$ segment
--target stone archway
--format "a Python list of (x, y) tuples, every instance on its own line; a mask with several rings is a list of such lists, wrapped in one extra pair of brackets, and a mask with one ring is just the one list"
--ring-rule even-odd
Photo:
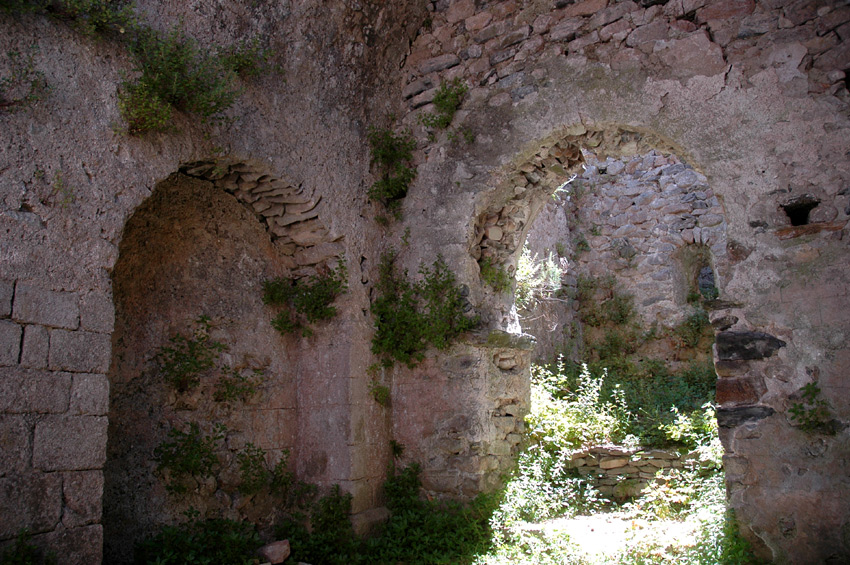
[[(116, 310), (116, 325), (113, 337), (109, 427), (104, 497), (105, 558), (110, 562), (129, 562), (134, 544), (162, 524), (183, 520), (182, 513), (192, 508), (202, 516), (247, 519), (269, 529), (280, 511), (272, 497), (251, 494), (240, 487), (239, 457), (250, 444), (261, 450), (268, 468), (289, 457), (298, 475), (321, 483), (328, 470), (328, 457), (314, 445), (347, 441), (344, 430), (317, 429), (302, 412), (327, 397), (327, 389), (317, 394), (314, 380), (322, 371), (315, 361), (309, 370), (295, 341), (280, 336), (269, 323), (274, 314), (263, 302), (262, 282), (273, 277), (307, 277), (342, 257), (341, 243), (332, 241), (319, 219), (321, 200), (245, 164), (208, 162), (192, 163), (158, 184), (150, 198), (139, 207), (127, 223), (112, 276)], [(213, 445), (218, 461), (211, 476), (184, 478), (179, 485), (184, 492), (176, 494), (165, 487), (176, 484), (167, 470), (157, 469), (156, 448), (169, 440), (171, 430), (186, 433), (194, 424), (206, 438), (220, 435)], [(167, 384), (157, 356), (178, 335), (192, 339), (200, 334), (224, 347), (209, 352), (213, 365), (200, 373), (198, 386), (185, 390)], [(220, 391), (225, 378), (250, 384), (250, 394), (228, 396)]]

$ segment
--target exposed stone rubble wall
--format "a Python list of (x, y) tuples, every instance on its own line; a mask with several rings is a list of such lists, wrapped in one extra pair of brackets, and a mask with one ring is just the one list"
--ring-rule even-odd
[(568, 467), (576, 469), (579, 474), (592, 482), (602, 495), (612, 499), (621, 500), (638, 495), (648, 484), (654, 480), (659, 470), (668, 469), (681, 469), (698, 457), (695, 453), (673, 451), (660, 449), (644, 450), (640, 448), (628, 448), (612, 446), (594, 446), (572, 454)]

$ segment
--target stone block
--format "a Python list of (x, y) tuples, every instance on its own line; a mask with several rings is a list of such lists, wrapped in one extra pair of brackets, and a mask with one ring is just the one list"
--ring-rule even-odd
[(107, 418), (100, 416), (50, 416), (37, 423), (35, 430), (33, 452), (33, 466), (44, 471), (64, 471), (102, 469), (106, 456)]
[(749, 331), (726, 331), (717, 333), (715, 348), (718, 360), (753, 360), (762, 359), (772, 356), (780, 347), (784, 347), (786, 343), (769, 334)]
[(111, 334), (114, 328), (114, 308), (111, 296), (100, 293), (89, 293), (81, 298), (80, 303), (80, 328), (86, 330), (101, 333)]
[(617, 468), (624, 467), (629, 463), (629, 458), (612, 458), (604, 457), (600, 462), (599, 466), (603, 469), (613, 469)]
[(8, 366), (17, 365), (19, 360), (21, 345), (22, 328), (17, 324), (4, 320), (0, 320), (0, 366)]
[(771, 416), (776, 412), (773, 408), (766, 406), (742, 406), (744, 407), (726, 408), (721, 408), (717, 410), (718, 427), (731, 429), (739, 426), (745, 423), (754, 422)]
[(80, 314), (77, 294), (72, 293), (51, 291), (27, 284), (17, 283), (13, 304), (13, 318), (18, 321), (68, 329), (76, 329), (79, 325)]
[(288, 540), (284, 540), (280, 541), (276, 541), (263, 546), (257, 550), (257, 554), (263, 562), (267, 562), (273, 565), (282, 563), (290, 556), (290, 545)]
[(89, 565), (101, 563), (103, 558), (103, 534), (102, 525), (94, 524), (78, 528), (64, 529), (34, 537), (31, 541), (36, 545), (54, 552), (58, 558), (57, 565)]
[(747, 15), (753, 12), (755, 5), (754, 0), (721, 0), (719, 1), (706, 3), (706, 6), (698, 10), (696, 14), (698, 23), (703, 23), (712, 20), (724, 20)]
[(111, 357), (111, 342), (107, 334), (80, 331), (50, 330), (49, 367), (55, 370), (65, 370), (75, 372), (107, 373)]
[(726, 406), (741, 405), (746, 404), (751, 405), (757, 403), (766, 390), (762, 379), (757, 377), (743, 377), (739, 378), (722, 378), (717, 381), (716, 392), (716, 400), (719, 405)]
[(20, 365), (27, 368), (42, 369), (47, 368), (48, 363), (49, 337), (48, 331), (46, 327), (38, 325), (24, 325), (23, 340), (21, 351)]
[(425, 75), (435, 72), (444, 70), (455, 66), (460, 63), (460, 59), (454, 54), (449, 53), (432, 58), (425, 61), (420, 65), (420, 71)]
[(100, 374), (74, 374), (72, 383), (69, 410), (70, 415), (107, 415), (109, 406), (109, 382), (107, 376)]
[(693, 76), (713, 76), (724, 71), (726, 66), (721, 47), (711, 41), (705, 32), (697, 32), (683, 39), (677, 39), (666, 41), (658, 41), (653, 50), (654, 54), (666, 65), (677, 78), (689, 78)]
[(30, 426), (22, 415), (0, 415), (0, 478), (10, 475), (21, 474), (29, 467), (31, 454), (30, 433)]
[(102, 513), (102, 503), (104, 480), (102, 471), (88, 471), (65, 473), (63, 477), (63, 489), (64, 507), (62, 517), (62, 523), (67, 529), (92, 524), (99, 521)]
[(71, 375), (67, 373), (56, 373), (44, 371), (15, 368), (10, 370), (0, 380), (0, 413), (63, 413), (67, 410), (69, 402), (71, 379)]
[(591, 16), (605, 9), (608, 4), (608, 0), (583, 0), (570, 5), (565, 8), (564, 13), (564, 18), (571, 18), (579, 16)]
[(0, 478), (0, 536), (0, 540), (15, 537), (25, 526), (32, 534), (53, 530), (59, 521), (62, 509), (62, 478), (59, 474), (28, 473), (11, 477)]
[(14, 290), (14, 282), (0, 279), (0, 318), (8, 317), (11, 315), (12, 307), (12, 301)]

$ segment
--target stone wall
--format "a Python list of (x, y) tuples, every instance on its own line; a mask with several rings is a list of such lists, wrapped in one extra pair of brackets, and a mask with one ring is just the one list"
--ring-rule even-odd
[(0, 473), (0, 539), (13, 538), (25, 527), (35, 534), (34, 541), (80, 557), (80, 562), (100, 562), (103, 537), (100, 521), (109, 401), (109, 383), (106, 375), (110, 358), (111, 305), (95, 296), (72, 292), (53, 291), (26, 281), (4, 280), (2, 284), (0, 331), (2, 346), (0, 392), (0, 439), (2, 443)]
[[(225, 123), (202, 124), (180, 113), (176, 132), (133, 137), (119, 134), (116, 87), (134, 63), (118, 44), (82, 37), (60, 21), (33, 16), (0, 16), (0, 53), (39, 45), (32, 62), (52, 87), (46, 98), (21, 112), (0, 114), (0, 346), (3, 442), (0, 500), (4, 541), (29, 524), (39, 544), (56, 548), (64, 563), (96, 563), (100, 557), (102, 471), (106, 457), (107, 372), (116, 362), (113, 277), (128, 219), (176, 172), (190, 173), (226, 197), (233, 215), (248, 214), (270, 251), (269, 272), (304, 271), (342, 253), (350, 268), (349, 292), (339, 300), (340, 316), (308, 340), (276, 338), (266, 353), (294, 380), (298, 417), (257, 425), (256, 437), (294, 433), (267, 445), (295, 445), (293, 461), (298, 475), (326, 486), (337, 482), (351, 494), (357, 521), (364, 524), (378, 517), (391, 437), (401, 439), (423, 464), (423, 478), (433, 491), (463, 496), (494, 484), (493, 473), (509, 463), (523, 410), (529, 355), (521, 339), (485, 345), (493, 331), (520, 331), (511, 296), (481, 283), (479, 261), (486, 248), (509, 271), (550, 194), (582, 167), (582, 150), (591, 149), (599, 160), (674, 155), (706, 180), (725, 216), (725, 260), (713, 249), (718, 287), (728, 304), (712, 316), (721, 332), (715, 357), (730, 503), (762, 554), (778, 562), (846, 560), (850, 501), (842, 463), (848, 456), (847, 348), (848, 277), (845, 263), (850, 176), (846, 158), (849, 7), (843, 2), (763, 0), (638, 2), (606, 0), (395, 3), (335, 2), (224, 3), (202, 8), (171, 0), (144, 0), (139, 12), (160, 30), (181, 21), (202, 46), (229, 45), (256, 32), (269, 41), (281, 70), (248, 83)], [(369, 295), (381, 253), (405, 235), (410, 244), (401, 264), (413, 273), (441, 252), (485, 322), (479, 335), (432, 357), (418, 370), (398, 368), (386, 378), (394, 394), (390, 411), (369, 396), (370, 336)], [(391, 113), (418, 139), (416, 181), (402, 204), (402, 220), (384, 228), (373, 221), (378, 207), (365, 198), (370, 182), (367, 127), (390, 125)], [(456, 78), (471, 87), (449, 132), (429, 132), (420, 123), (442, 81)], [(790, 415), (804, 385), (817, 381), (835, 434), (802, 430)], [(224, 235), (210, 239), (209, 257), (227, 256), (232, 243)], [(787, 212), (814, 204), (806, 225), (793, 225)], [(251, 349), (252, 331), (233, 334), (236, 351)], [(210, 290), (231, 305), (230, 284), (217, 280)], [(212, 162), (229, 166), (227, 180), (202, 169)], [(186, 311), (208, 299), (198, 292), (185, 298)], [(289, 224), (290, 203), (302, 214), (318, 213)], [(309, 194), (309, 202), (275, 201)], [(465, 145), (461, 129), (476, 139)], [(33, 493), (23, 505), (18, 492)]]
[(645, 450), (640, 448), (628, 448), (616, 446), (595, 446), (573, 453), (569, 465), (594, 485), (602, 495), (610, 499), (621, 501), (636, 496), (651, 482), (655, 479), (658, 471), (666, 469), (682, 469), (689, 465), (693, 465), (698, 456), (694, 453), (672, 451), (660, 449)]

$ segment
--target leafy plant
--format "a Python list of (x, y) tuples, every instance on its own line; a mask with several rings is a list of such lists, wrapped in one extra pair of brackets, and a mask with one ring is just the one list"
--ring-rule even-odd
[(267, 69), (271, 54), (270, 50), (262, 46), (258, 37), (250, 40), (244, 40), (231, 46), (219, 50), (218, 57), (222, 66), (244, 77), (256, 78), (262, 75)]
[(459, 108), (468, 89), (459, 76), (449, 82), (442, 82), (435, 95), (433, 102), (437, 113), (425, 113), (421, 115), (421, 121), (425, 126), (440, 129), (446, 129), (451, 123), (458, 108)]
[(489, 257), (484, 257), (479, 262), (481, 279), (495, 290), (499, 292), (505, 292), (510, 289), (511, 283), (511, 279), (502, 266), (497, 264)]
[(685, 321), (674, 329), (674, 333), (680, 338), (684, 346), (691, 348), (696, 347), (710, 325), (708, 314), (700, 308), (687, 317)]
[(266, 452), (261, 448), (249, 442), (237, 456), (237, 460), (239, 467), (241, 480), (239, 490), (243, 493), (249, 495), (256, 494), (269, 484), (272, 478), (272, 474), (269, 470), (266, 463)]
[(311, 276), (305, 279), (278, 278), (265, 281), (263, 285), (263, 299), (264, 303), (285, 308), (273, 319), (272, 324), (282, 335), (299, 331), (306, 337), (313, 333), (308, 324), (333, 318), (337, 312), (336, 308), (332, 305), (336, 298), (347, 291), (347, 270), (344, 262), (340, 261), (334, 269), (324, 274)]
[(394, 266), (395, 252), (390, 252), (382, 255), (379, 279), (376, 289), (378, 294), (372, 305), (372, 313), (375, 320), (375, 333), (372, 339), (372, 352), (380, 356), (385, 366), (392, 366), (396, 360), (412, 367), (424, 358), (423, 353), (428, 346), (444, 349), (460, 334), (477, 326), (477, 319), (465, 315), (465, 300), (455, 282), (455, 278), (440, 255), (431, 267), (420, 266), (421, 281), (411, 283), (406, 272), (399, 274)]
[(251, 375), (245, 375), (236, 369), (230, 368), (224, 375), (219, 378), (213, 397), (216, 402), (224, 402), (247, 401), (257, 393), (257, 387), (264, 374), (261, 370), (254, 370)]
[(206, 435), (201, 432), (198, 424), (193, 422), (189, 426), (189, 430), (184, 432), (174, 428), (170, 430), (168, 436), (171, 440), (160, 443), (154, 450), (154, 459), (158, 462), (157, 470), (168, 472), (166, 488), (171, 492), (179, 494), (187, 492), (188, 488), (183, 483), (183, 479), (194, 478), (212, 477), (214, 468), (220, 464), (216, 451), (218, 442), (224, 439), (227, 429), (221, 424), (216, 424), (211, 435)]
[(194, 520), (185, 524), (165, 527), (156, 535), (138, 544), (135, 549), (135, 563), (139, 565), (207, 565), (211, 564), (250, 565), (256, 563), (254, 553), (263, 544), (253, 524), (223, 519), (210, 519), (201, 521)]
[(835, 433), (829, 426), (831, 418), (829, 412), (829, 405), (824, 399), (820, 397), (821, 391), (816, 382), (810, 382), (803, 386), (800, 391), (802, 394), (802, 402), (794, 403), (789, 410), (791, 417), (800, 428), (805, 431), (821, 431), (831, 433)]
[(583, 233), (578, 232), (573, 238), (573, 243), (574, 249), (576, 254), (579, 254), (590, 251), (590, 247), (589, 243)]
[(397, 208), (399, 201), (405, 197), (410, 185), (416, 177), (416, 169), (412, 166), (413, 154), (416, 144), (409, 131), (397, 134), (388, 129), (371, 128), (368, 133), (368, 139), (371, 150), (371, 163), (377, 166), (380, 178), (368, 190), (369, 199), (375, 201), (383, 203), (386, 207)]
[(35, 45), (25, 54), (17, 50), (11, 50), (7, 52), (9, 71), (8, 75), (0, 77), (0, 112), (11, 112), (22, 109), (36, 103), (47, 95), (49, 87), (43, 73), (35, 68), (34, 59), (38, 49)]
[[(136, 70), (141, 75), (135, 83), (124, 83), (122, 89), (130, 93), (131, 97), (125, 98), (123, 102), (131, 115), (137, 115), (130, 103), (143, 94), (151, 95), (156, 101), (149, 106), (159, 108), (164, 102), (180, 110), (196, 114), (205, 120), (221, 113), (232, 105), (239, 93), (233, 82), (232, 70), (228, 68), (215, 56), (198, 48), (197, 43), (175, 27), (164, 36), (150, 29), (140, 29), (137, 39), (130, 47), (138, 63)], [(147, 123), (153, 123), (160, 120), (151, 119)], [(125, 120), (130, 117), (125, 113)]]
[(220, 353), (227, 349), (225, 345), (211, 339), (209, 332), (212, 326), (209, 317), (203, 315), (195, 320), (195, 328), (191, 337), (178, 334), (169, 339), (169, 345), (160, 347), (156, 355), (156, 359), (161, 373), (167, 383), (179, 392), (185, 392), (197, 386), (200, 382), (200, 377), (204, 372), (213, 368)]
[(379, 384), (377, 381), (373, 380), (370, 384), (370, 393), (376, 402), (382, 406), (387, 407), (390, 405), (391, 399), (391, 392), (388, 386)]

